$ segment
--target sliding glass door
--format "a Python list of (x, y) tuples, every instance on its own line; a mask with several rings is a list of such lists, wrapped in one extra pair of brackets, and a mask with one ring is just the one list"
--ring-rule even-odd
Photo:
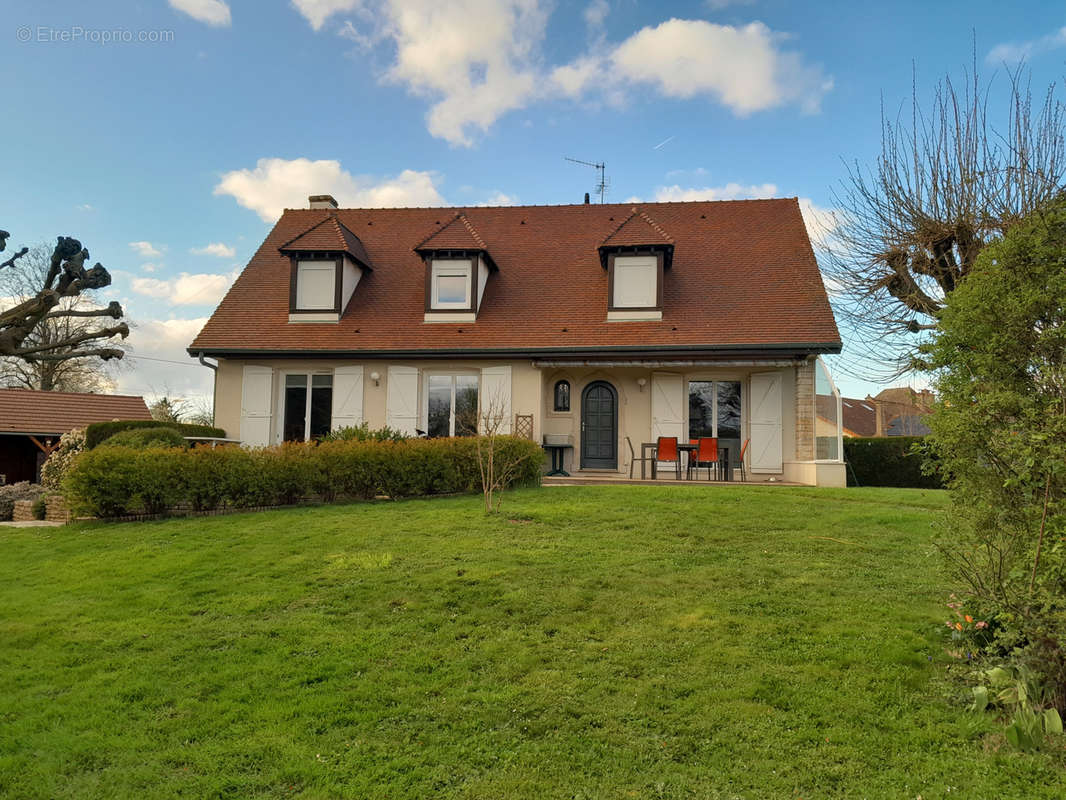
[(476, 435), (478, 411), (478, 376), (457, 374), (432, 374), (427, 377), (426, 389), (427, 405), (427, 433), (429, 437), (467, 436)]
[(702, 381), (698, 380), (688, 382), (689, 409), (688, 430), (690, 440), (702, 437), (715, 437), (719, 439), (719, 447), (729, 447), (730, 461), (738, 461), (741, 444), (741, 381)]
[(282, 437), (284, 441), (308, 441), (326, 434), (330, 431), (332, 411), (332, 375), (324, 374), (286, 374), (282, 398), (283, 414)]

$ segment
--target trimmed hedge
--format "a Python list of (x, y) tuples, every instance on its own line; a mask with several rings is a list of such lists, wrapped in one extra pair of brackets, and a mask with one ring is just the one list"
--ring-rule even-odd
[[(333, 501), (341, 498), (370, 499), (380, 494), (398, 498), (481, 491), (478, 442), (471, 437), (393, 441), (333, 441), (318, 443), (290, 443), (276, 447), (248, 449), (233, 445), (141, 449), (107, 445), (80, 454), (67, 474), (64, 486), (69, 502), (76, 511), (100, 517), (115, 517), (133, 513), (161, 513), (180, 504), (201, 511), (291, 504), (310, 499)], [(539, 483), (544, 451), (535, 442), (511, 437), (497, 437), (494, 442), (496, 463), (518, 462), (520, 466), (509, 486)]]
[(845, 437), (844, 442), (844, 456), (849, 465), (847, 477), (849, 486), (888, 487), (936, 489), (944, 488), (940, 474), (923, 474), (922, 466), (928, 457), (920, 452), (915, 452), (915, 446), (921, 449), (925, 437), (880, 437), (858, 438)]
[(156, 427), (131, 429), (119, 432), (102, 442), (100, 446), (120, 446), (143, 449), (150, 447), (187, 447), (188, 443), (180, 432), (171, 427), (161, 426)]
[(107, 422), (93, 423), (86, 427), (86, 448), (91, 450), (109, 438), (120, 432), (137, 429), (162, 427), (175, 429), (183, 436), (194, 436), (223, 438), (227, 435), (224, 430), (209, 426), (180, 423), (163, 422), (154, 420), (116, 420)]

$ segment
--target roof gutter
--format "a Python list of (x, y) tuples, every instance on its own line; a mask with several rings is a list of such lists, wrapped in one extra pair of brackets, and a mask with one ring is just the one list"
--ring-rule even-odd
[(574, 359), (582, 355), (598, 363), (619, 356), (645, 357), (654, 360), (662, 360), (698, 358), (719, 360), (725, 356), (763, 358), (772, 355), (782, 358), (798, 359), (817, 354), (838, 354), (841, 350), (841, 342), (809, 342), (799, 343), (709, 345), (690, 345), (651, 347), (568, 347), (546, 348), (463, 348), (424, 350), (413, 349), (373, 350), (342, 349), (331, 350), (232, 348), (188, 348), (190, 356), (225, 358), (357, 358), (366, 359), (411, 358), (427, 359), (482, 358)]

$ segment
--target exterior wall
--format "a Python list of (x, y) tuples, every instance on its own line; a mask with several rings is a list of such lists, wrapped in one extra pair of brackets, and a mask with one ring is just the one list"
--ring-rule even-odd
[[(782, 426), (781, 431), (783, 462), (781, 472), (754, 473), (748, 468), (748, 481), (782, 481), (821, 485), (844, 486), (843, 464), (814, 462), (815, 423), (813, 362), (794, 367), (774, 367), (654, 369), (639, 367), (614, 367), (538, 368), (528, 361), (342, 360), (304, 359), (248, 361), (221, 359), (216, 376), (215, 423), (233, 437), (239, 437), (243, 370), (245, 362), (275, 368), (271, 407), (276, 431), (280, 377), (285, 371), (328, 372), (340, 366), (363, 365), (363, 418), (372, 429), (385, 426), (388, 366), (410, 366), (423, 371), (478, 370), (485, 367), (509, 365), (512, 370), (511, 402), (512, 414), (533, 415), (535, 441), (542, 441), (543, 434), (560, 434), (569, 436), (574, 448), (565, 452), (565, 470), (580, 472), (582, 393), (591, 382), (602, 380), (612, 384), (618, 396), (617, 475), (628, 475), (630, 452), (625, 437), (631, 440), (635, 454), (639, 457), (642, 443), (652, 441), (652, 372), (668, 372), (681, 375), (684, 383), (694, 380), (728, 380), (741, 382), (741, 439), (750, 439), (750, 374), (778, 369), (781, 373)], [(564, 379), (571, 384), (570, 412), (553, 411), (555, 382)], [(684, 400), (684, 422), (686, 432), (688, 408)], [(376, 386), (370, 376), (375, 371), (379, 376)]]

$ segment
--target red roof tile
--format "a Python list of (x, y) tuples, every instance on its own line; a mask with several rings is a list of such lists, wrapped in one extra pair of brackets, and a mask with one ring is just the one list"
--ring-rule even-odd
[(674, 244), (674, 239), (670, 236), (653, 220), (646, 214), (634, 207), (630, 215), (600, 245), (604, 247), (623, 246)]
[[(560, 352), (622, 348), (645, 351), (739, 349), (811, 345), (830, 350), (839, 349), (840, 338), (796, 199), (643, 204), (647, 231), (668, 231), (674, 245), (673, 267), (665, 276), (662, 322), (606, 322), (608, 274), (601, 268), (598, 247), (634, 215), (632, 204), (463, 208), (341, 209), (331, 213), (359, 237), (376, 269), (363, 277), (338, 324), (288, 323), (290, 264), (279, 248), (322, 220), (322, 210), (286, 210), (188, 350), (192, 352), (333, 352), (371, 355), (377, 352), (442, 352), (504, 350)], [(414, 248), (435, 238), (434, 227), (454, 213), (450, 226), (466, 243), (476, 233), (499, 268), (489, 279), (476, 323), (424, 324), (425, 267)]]
[(488, 250), (486, 244), (464, 214), (459, 213), (441, 227), (433, 232), (417, 245), (413, 249), (419, 252), (437, 250)]
[(305, 231), (279, 248), (280, 252), (308, 252), (321, 251), (346, 253), (366, 267), (371, 268), (370, 260), (360, 239), (350, 230), (338, 221), (334, 213), (329, 213), (326, 217), (317, 222)]
[(147, 420), (152, 419), (143, 397), (35, 391), (20, 389), (0, 389), (0, 433), (44, 434), (57, 435), (92, 423), (121, 419)]

